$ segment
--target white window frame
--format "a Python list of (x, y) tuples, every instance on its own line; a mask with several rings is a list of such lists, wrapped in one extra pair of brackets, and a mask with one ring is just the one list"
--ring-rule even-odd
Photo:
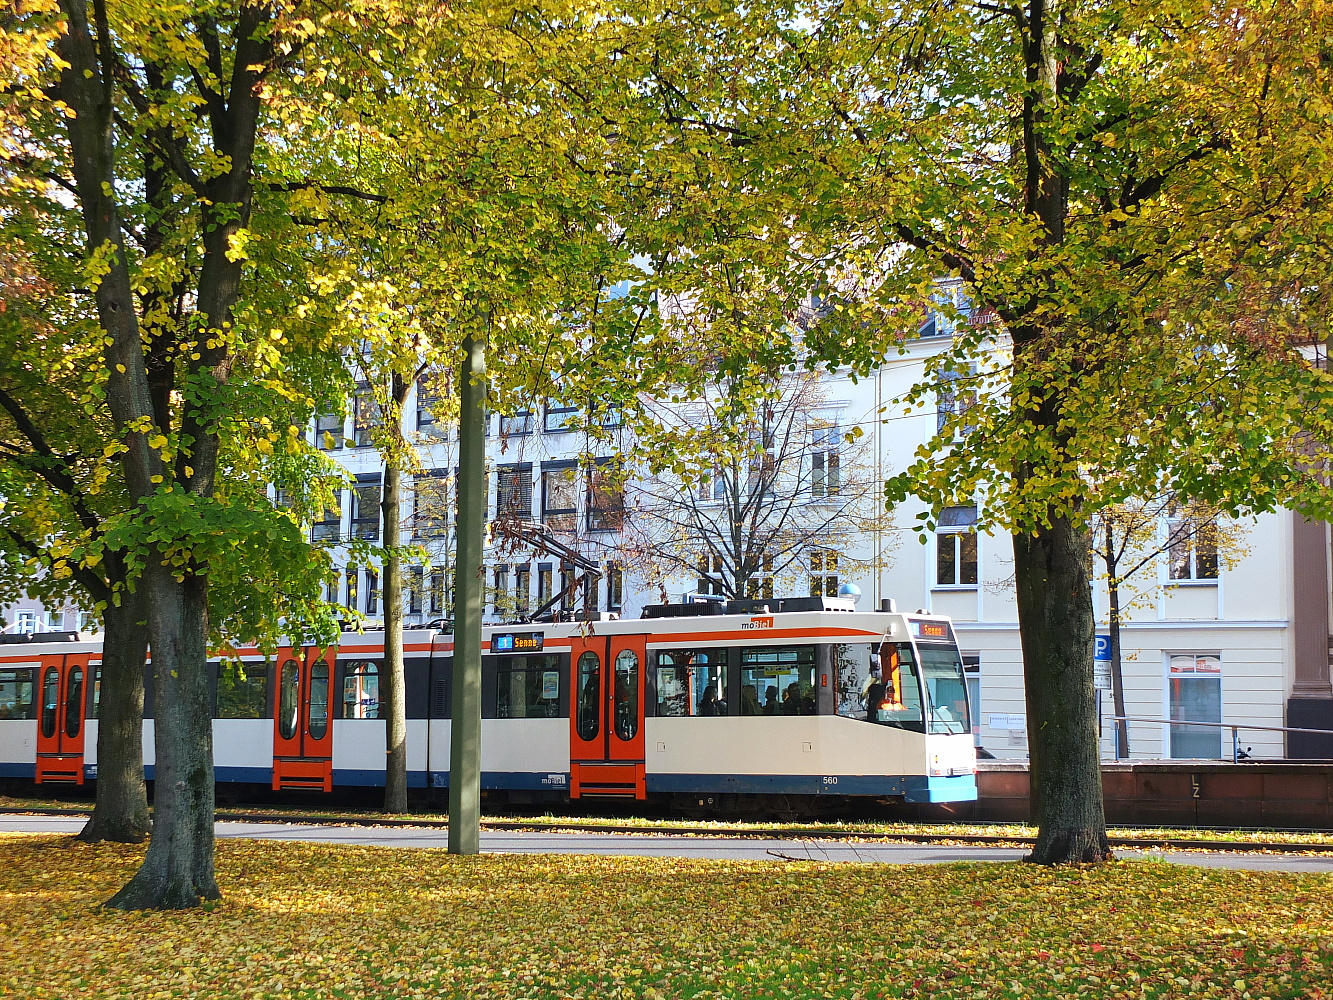
[[(1183, 656), (1200, 657), (1215, 657), (1219, 661), (1220, 669), (1217, 675), (1219, 690), (1219, 723), (1223, 721), (1226, 701), (1225, 680), (1225, 662), (1222, 651), (1217, 649), (1169, 649), (1162, 652), (1162, 711), (1161, 718), (1169, 720), (1171, 708), (1171, 660), (1175, 657)], [(1161, 760), (1196, 760), (1223, 759), (1225, 755), (1225, 745), (1222, 729), (1218, 728), (1219, 753), (1224, 756), (1217, 758), (1176, 758), (1172, 757), (1171, 734), (1172, 723), (1168, 721), (1161, 726)]]
[(1214, 575), (1208, 577), (1198, 576), (1198, 527), (1191, 531), (1184, 544), (1188, 545), (1189, 576), (1177, 578), (1172, 576), (1172, 566), (1173, 560), (1171, 547), (1168, 543), (1174, 526), (1188, 519), (1169, 515), (1161, 521), (1161, 543), (1163, 547), (1161, 569), (1162, 582), (1167, 586), (1194, 586), (1215, 587), (1220, 584), (1222, 568), (1215, 541), (1213, 547)]
[[(931, 589), (935, 591), (954, 591), (975, 592), (979, 589), (981, 574), (981, 537), (976, 528), (976, 514), (973, 506), (972, 522), (966, 524), (946, 525), (938, 524), (935, 531), (934, 559), (929, 571), (932, 584)], [(976, 570), (976, 581), (968, 583), (959, 582), (963, 563), (960, 539), (955, 536), (970, 535), (974, 538)], [(939, 578), (939, 559), (940, 545), (948, 537), (954, 549), (954, 583), (942, 583)], [(947, 510), (962, 509), (967, 508), (947, 508)]]

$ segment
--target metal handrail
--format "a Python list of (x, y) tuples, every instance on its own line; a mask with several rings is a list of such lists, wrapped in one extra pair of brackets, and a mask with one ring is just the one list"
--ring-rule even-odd
[[(1200, 722), (1184, 720), (1122, 716), (1113, 715), (1109, 717), (1112, 722), (1131, 722), (1199, 726), (1232, 730), (1233, 763), (1238, 762), (1240, 758), (1239, 731), (1244, 730), (1273, 732), (1318, 734), (1333, 736), (1333, 730), (1295, 727), (1277, 727), (1237, 723)], [(1117, 759), (1121, 759), (1119, 753), (1119, 736), (1118, 731), (1115, 738), (1117, 743)]]

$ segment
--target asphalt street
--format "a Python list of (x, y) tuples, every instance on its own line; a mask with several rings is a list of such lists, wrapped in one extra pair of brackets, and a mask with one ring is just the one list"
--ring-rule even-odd
[[(967, 861), (997, 862), (1019, 860), (1025, 852), (1021, 849), (999, 847), (864, 843), (848, 841), (500, 831), (482, 831), (481, 848), (484, 853), (555, 853), (702, 858), (706, 859), (787, 861), (792, 860), (903, 864), (928, 864)], [(220, 822), (216, 825), (217, 837), (414, 848), (446, 848), (447, 838), (444, 829), (398, 828), (265, 823)], [(1119, 851), (1116, 856), (1125, 859), (1149, 858), (1175, 864), (1260, 871), (1333, 872), (1333, 855), (1175, 851)], [(84, 825), (79, 817), (0, 815), (0, 832), (75, 833)]]

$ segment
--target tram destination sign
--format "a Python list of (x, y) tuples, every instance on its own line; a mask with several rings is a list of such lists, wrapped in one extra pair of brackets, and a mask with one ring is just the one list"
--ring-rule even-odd
[(516, 633), (494, 634), (491, 639), (491, 649), (492, 653), (507, 652), (519, 652), (538, 651), (543, 649), (544, 641), (544, 635), (540, 632), (528, 632), (526, 633)]
[(914, 637), (923, 640), (938, 640), (949, 641), (952, 637), (948, 622), (934, 621), (912, 620), (911, 624)]

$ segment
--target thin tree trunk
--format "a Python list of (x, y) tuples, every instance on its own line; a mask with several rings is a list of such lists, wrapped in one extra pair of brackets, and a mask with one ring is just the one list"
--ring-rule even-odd
[(1124, 694), (1121, 649), (1121, 610), (1119, 588), (1118, 561), (1115, 555), (1113, 529), (1108, 520), (1105, 529), (1106, 548), (1104, 554), (1108, 577), (1108, 596), (1109, 604), (1108, 631), (1110, 650), (1111, 676), (1114, 712), (1117, 717), (1116, 726), (1116, 743), (1115, 756), (1117, 760), (1129, 755), (1129, 746)]
[(407, 731), (405, 705), (405, 671), (403, 645), (403, 622), (402, 561), (399, 549), (400, 539), (402, 487), (401, 456), (401, 434), (402, 406), (406, 396), (406, 380), (396, 373), (392, 376), (391, 403), (384, 416), (386, 424), (395, 419), (398, 423), (397, 433), (390, 427), (395, 443), (386, 453), (383, 481), (382, 507), (384, 538), (383, 576), (385, 667), (383, 679), (386, 683), (386, 759), (384, 811), (401, 813), (407, 811)]
[(1104, 816), (1093, 676), (1094, 617), (1089, 576), (1091, 553), (1088, 531), (1074, 527), (1068, 517), (1057, 517), (1035, 534), (1014, 534), (1015, 572), (1028, 720), (1032, 817), (1039, 828), (1037, 841), (1026, 860), (1043, 864), (1100, 862), (1110, 858)]
[(139, 872), (105, 904), (119, 909), (182, 909), (198, 905), (200, 899), (217, 899), (220, 895), (214, 876), (213, 814), (215, 809), (210, 689), (207, 676), (207, 590), (205, 580), (193, 575), (178, 583), (172, 567), (162, 565), (160, 554), (152, 553), (144, 575), (152, 649), (155, 701), (154, 834)]
[(144, 702), (144, 676), (147, 648), (147, 634), (141, 592), (123, 592), (121, 605), (108, 604), (103, 614), (104, 625), (97, 741), (97, 772), (94, 813), (77, 838), (87, 842), (112, 841), (139, 844), (151, 831), (144, 776), (143, 734)]
[(481, 705), (481, 620), (484, 586), (482, 558), (486, 505), (484, 418), (486, 392), (485, 343), (468, 337), (463, 343), (460, 388), (460, 440), (457, 497), (457, 539), (454, 653), (453, 660), (448, 852), (467, 855), (479, 852)]

